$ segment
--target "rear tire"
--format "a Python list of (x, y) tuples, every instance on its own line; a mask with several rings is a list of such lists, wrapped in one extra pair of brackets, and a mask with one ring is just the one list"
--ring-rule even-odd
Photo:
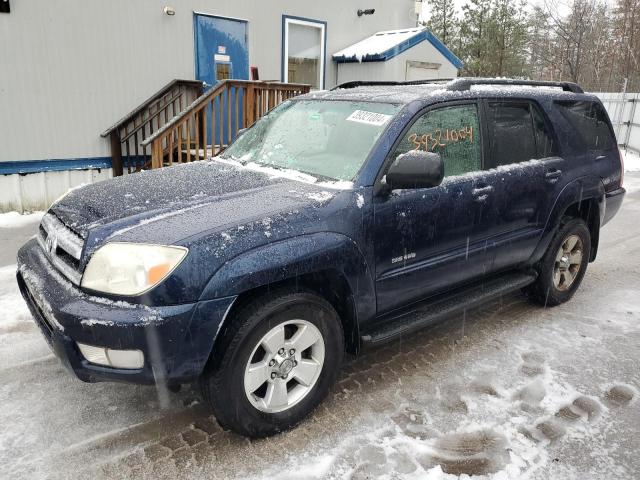
[(556, 306), (569, 300), (578, 288), (586, 272), (591, 250), (591, 238), (589, 230), (584, 220), (576, 218), (570, 218), (563, 223), (551, 242), (547, 250), (537, 266), (538, 276), (536, 281), (524, 290), (531, 301), (546, 307)]
[(203, 397), (211, 407), (220, 425), (242, 435), (259, 438), (272, 435), (295, 426), (321, 402), (336, 379), (343, 359), (344, 343), (341, 322), (334, 308), (325, 300), (314, 293), (282, 290), (251, 302), (230, 320), (231, 326), (222, 343), (227, 345), (220, 360), (206, 370), (200, 381)]

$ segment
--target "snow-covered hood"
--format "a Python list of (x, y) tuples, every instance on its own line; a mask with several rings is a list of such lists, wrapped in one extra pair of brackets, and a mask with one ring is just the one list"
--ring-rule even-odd
[(82, 187), (73, 191), (51, 207), (51, 211), (65, 224), (85, 239), (91, 235), (93, 244), (100, 243), (107, 238), (133, 240), (125, 237), (137, 236), (136, 241), (173, 243), (192, 235), (224, 225), (238, 224), (280, 211), (291, 211), (329, 200), (337, 193), (338, 189), (312, 183), (313, 179), (296, 179), (290, 175), (278, 175), (276, 171), (247, 168), (214, 160), (206, 162), (198, 162), (134, 174)]

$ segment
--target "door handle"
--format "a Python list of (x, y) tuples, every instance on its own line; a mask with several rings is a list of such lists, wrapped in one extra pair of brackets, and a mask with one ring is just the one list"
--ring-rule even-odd
[(558, 169), (554, 169), (547, 171), (545, 174), (545, 179), (554, 181), (561, 177), (562, 173), (562, 171)]
[(493, 186), (489, 185), (488, 186), (484, 186), (472, 189), (472, 194), (477, 197), (481, 196), (485, 196), (493, 191)]

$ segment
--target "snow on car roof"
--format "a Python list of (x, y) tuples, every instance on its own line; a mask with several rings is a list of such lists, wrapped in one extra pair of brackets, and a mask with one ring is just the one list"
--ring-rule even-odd
[(295, 99), (334, 100), (363, 101), (402, 104), (406, 104), (412, 101), (424, 98), (438, 92), (443, 93), (447, 91), (443, 89), (443, 84), (422, 84), (420, 85), (365, 85), (352, 88), (338, 88), (328, 91), (317, 91), (297, 97)]
[(440, 81), (434, 78), (433, 83), (400, 83), (378, 84), (374, 82), (345, 88), (337, 87), (331, 90), (314, 91), (294, 98), (293, 101), (304, 100), (333, 100), (375, 102), (401, 104), (407, 104), (417, 100), (428, 101), (439, 101), (458, 98), (494, 98), (511, 97), (564, 99), (571, 98), (594, 98), (587, 93), (581, 94), (565, 91), (558, 87), (543, 87), (527, 85), (474, 85), (468, 90), (447, 89), (453, 82), (444, 80)]

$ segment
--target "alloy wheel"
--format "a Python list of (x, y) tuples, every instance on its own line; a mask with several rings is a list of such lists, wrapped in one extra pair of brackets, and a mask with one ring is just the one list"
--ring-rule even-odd
[(583, 243), (578, 235), (569, 235), (561, 245), (556, 255), (553, 273), (553, 283), (557, 290), (564, 291), (568, 290), (574, 282), (578, 275), (582, 264), (583, 254)]
[(266, 413), (276, 413), (289, 409), (301, 401), (312, 390), (320, 375), (324, 363), (325, 347), (322, 335), (318, 328), (307, 320), (297, 319), (279, 324), (267, 332), (253, 349), (244, 372), (244, 385), (246, 396), (255, 408)]

